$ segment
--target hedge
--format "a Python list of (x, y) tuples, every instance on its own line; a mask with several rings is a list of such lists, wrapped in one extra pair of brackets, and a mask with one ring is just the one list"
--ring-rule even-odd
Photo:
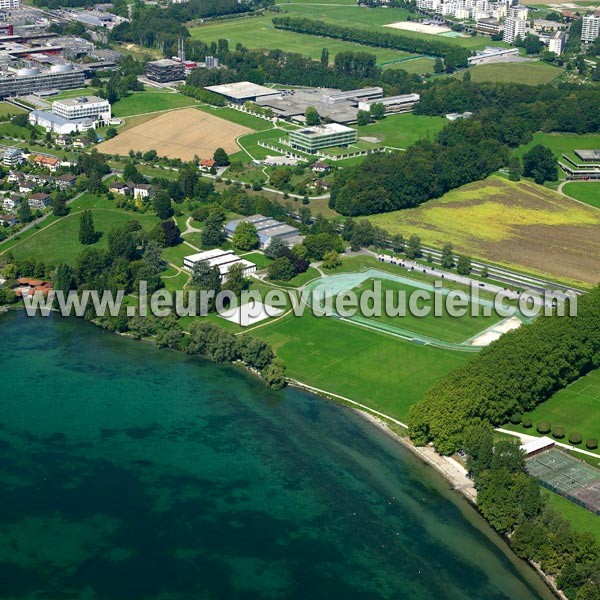
[(545, 434), (549, 433), (551, 431), (551, 427), (550, 423), (546, 422), (539, 422), (536, 428), (538, 433)]
[(572, 444), (576, 445), (581, 443), (582, 441), (582, 436), (579, 432), (574, 432), (569, 435), (569, 442)]

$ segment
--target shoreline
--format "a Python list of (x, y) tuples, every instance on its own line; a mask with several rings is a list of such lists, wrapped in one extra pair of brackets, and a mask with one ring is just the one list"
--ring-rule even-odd
[[(438, 454), (432, 446), (415, 446), (407, 436), (403, 436), (392, 429), (384, 419), (390, 420), (405, 428), (405, 424), (381, 413), (382, 417), (376, 416), (378, 412), (348, 398), (316, 388), (296, 380), (288, 379), (288, 385), (316, 395), (328, 400), (349, 408), (363, 419), (379, 429), (418, 458), (425, 464), (431, 467), (449, 483), (453, 491), (459, 493), (477, 511), (477, 492), (471, 479), (467, 477), (467, 470), (454, 459)], [(555, 578), (544, 573), (539, 564), (529, 560), (524, 560), (518, 557), (510, 545), (509, 538), (492, 530), (506, 545), (507, 549), (515, 559), (526, 563), (538, 576), (552, 594), (561, 600), (569, 600), (566, 596), (556, 585)], [(487, 526), (491, 529), (489, 523), (484, 519)]]

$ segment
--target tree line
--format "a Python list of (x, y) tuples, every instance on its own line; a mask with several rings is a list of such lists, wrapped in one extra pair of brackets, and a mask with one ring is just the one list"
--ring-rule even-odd
[(548, 399), (556, 392), (600, 365), (600, 286), (577, 299), (577, 316), (540, 316), (530, 325), (526, 325), (504, 335), (435, 384), (427, 393), (424, 399), (411, 408), (408, 419), (409, 435), (418, 446), (433, 442), (437, 451), (443, 454), (451, 454), (462, 448), (465, 430), (472, 424), (484, 422), (497, 426), (507, 422), (513, 414), (531, 411), (540, 403)]
[(464, 448), (467, 454), (467, 467), (477, 490), (477, 508), (495, 530), (508, 537), (511, 547), (519, 557), (539, 564), (545, 573), (555, 578), (556, 585), (570, 600), (593, 600), (600, 597), (600, 545), (591, 533), (574, 531), (569, 522), (553, 508), (542, 494), (539, 483), (525, 472), (524, 454), (516, 440), (506, 440), (494, 441), (493, 432), (489, 426), (479, 424), (468, 428), (465, 432)]

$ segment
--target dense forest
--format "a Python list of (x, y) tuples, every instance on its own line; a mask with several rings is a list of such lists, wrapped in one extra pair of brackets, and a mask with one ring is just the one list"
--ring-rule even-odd
[(555, 131), (579, 133), (600, 132), (600, 90), (563, 86), (559, 87), (490, 83), (476, 83), (466, 80), (446, 80), (420, 89), (421, 103), (414, 108), (417, 114), (437, 115), (468, 110), (475, 113), (471, 118), (451, 122), (438, 134), (435, 142), (419, 142), (405, 152), (386, 155), (373, 155), (355, 167), (338, 172), (332, 188), (329, 206), (344, 215), (361, 215), (385, 212), (413, 207), (466, 183), (484, 178), (507, 163), (510, 149), (529, 142), (536, 131)]
[(444, 57), (445, 64), (453, 69), (468, 66), (467, 60), (471, 53), (468, 49), (459, 46), (450, 42), (422, 37), (410, 36), (383, 31), (374, 31), (358, 28), (332, 24), (313, 19), (300, 17), (283, 16), (273, 18), (273, 23), (276, 28), (359, 43), (365, 45), (384, 48), (391, 48), (417, 54), (424, 54)]
[(485, 422), (497, 426), (507, 421), (512, 414), (530, 411), (557, 391), (591, 370), (600, 367), (600, 286), (577, 299), (577, 317), (540, 316), (534, 323), (504, 335), (433, 386), (422, 401), (412, 407), (409, 416), (409, 433), (415, 444), (422, 445), (432, 441), (441, 454), (452, 454), (463, 447), (465, 431), (470, 425)]

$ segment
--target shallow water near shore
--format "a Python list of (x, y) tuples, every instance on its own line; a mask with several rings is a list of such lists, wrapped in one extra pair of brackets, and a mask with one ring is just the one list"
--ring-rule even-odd
[(2, 600), (52, 599), (179, 600), (247, 598), (386, 598), (486, 600), (552, 598), (532, 570), (509, 555), (503, 544), (439, 476), (390, 437), (352, 411), (292, 388), (274, 393), (239, 368), (220, 366), (104, 332), (83, 321), (56, 317), (32, 319), (13, 311), (0, 317), (0, 583)]

